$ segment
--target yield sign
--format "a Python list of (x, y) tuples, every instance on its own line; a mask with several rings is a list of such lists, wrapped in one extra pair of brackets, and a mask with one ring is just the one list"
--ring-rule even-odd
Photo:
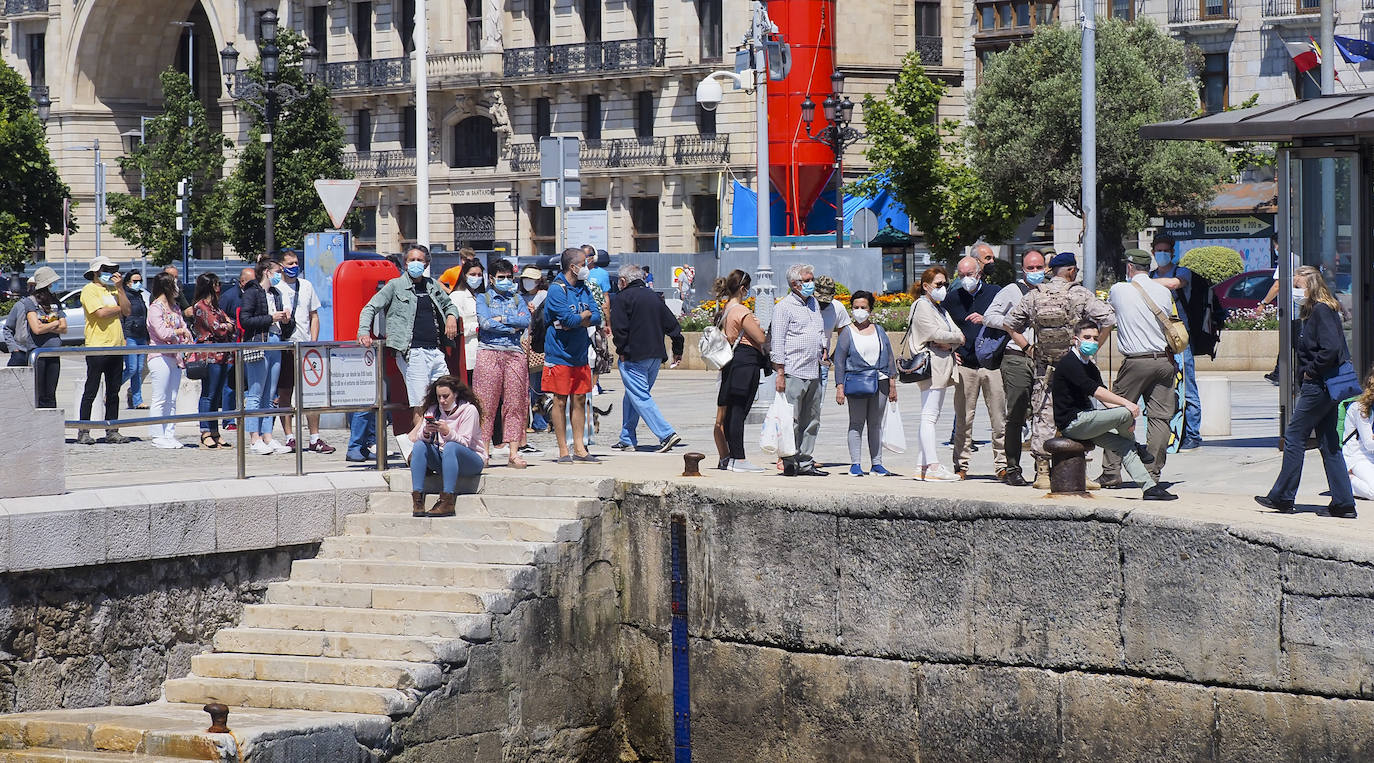
[(344, 220), (355, 198), (361, 182), (357, 180), (326, 180), (322, 179), (314, 181), (314, 186), (327, 211), (335, 228), (342, 228)]

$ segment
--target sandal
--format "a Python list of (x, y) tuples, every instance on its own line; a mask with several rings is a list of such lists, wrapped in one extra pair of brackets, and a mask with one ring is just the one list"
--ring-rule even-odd
[(214, 435), (207, 431), (202, 433), (200, 439), (201, 447), (208, 449), (214, 449), (220, 447), (220, 443), (218, 443)]
[(525, 469), (528, 465), (524, 459), (513, 455), (508, 458), (507, 466), (511, 468), (520, 469)]
[(216, 446), (220, 448), (227, 448), (231, 446), (223, 440), (218, 434), (214, 434), (213, 437)]

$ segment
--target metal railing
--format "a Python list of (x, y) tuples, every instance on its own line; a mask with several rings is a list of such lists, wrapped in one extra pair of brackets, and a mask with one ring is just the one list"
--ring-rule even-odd
[(343, 154), (343, 163), (346, 168), (354, 173), (354, 177), (359, 179), (376, 178), (415, 177), (417, 169), (417, 151), (413, 149), (347, 152)]
[(1237, 20), (1236, 10), (1232, 0), (1192, 0), (1188, 2), (1177, 0), (1170, 6), (1168, 21), (1171, 24), (1198, 23), (1196, 22)]
[(1266, 0), (1263, 7), (1263, 17), (1276, 17), (1299, 16), (1311, 14), (1316, 14), (1320, 12), (1320, 0)]
[(679, 165), (728, 164), (730, 159), (729, 146), (729, 135), (724, 133), (711, 135), (680, 135), (674, 137), (674, 162)]
[(328, 63), (321, 68), (323, 82), (330, 90), (339, 91), (395, 87), (410, 83), (410, 61), (407, 57), (376, 59)]
[[(246, 479), (247, 418), (296, 416), (295, 474), (304, 475), (303, 451), (307, 438), (300, 435), (305, 414), (375, 411), (378, 442), (375, 463), (379, 473), (387, 469), (387, 457), (385, 415), (387, 410), (405, 408), (400, 405), (388, 406), (385, 401), (385, 350), (381, 342), (374, 343), (371, 348), (363, 348), (356, 342), (231, 343), (98, 347), (38, 348), (30, 352), (30, 366), (40, 357), (161, 355), (165, 354), (232, 353), (234, 357), (235, 406), (234, 410), (146, 417), (123, 420), (114, 419), (94, 420), (70, 419), (64, 422), (65, 428), (86, 429), (113, 429), (122, 426), (186, 423), (234, 418), (236, 422), (236, 458), (237, 478)], [(244, 409), (245, 373), (243, 354), (251, 351), (278, 352), (293, 349), (295, 386), (295, 398), (291, 407)], [(333, 349), (357, 349), (374, 353), (370, 367), (374, 373), (373, 399), (367, 404), (334, 405), (332, 365), (335, 360)], [(330, 383), (325, 385), (326, 405), (306, 405), (304, 401), (304, 361), (312, 349), (327, 351), (316, 354), (320, 363), (318, 369), (308, 360), (318, 379), (312, 386), (328, 378)], [(35, 385), (35, 407), (40, 389)]]
[[(643, 138), (622, 138), (582, 141), (580, 160), (583, 169), (631, 168), (647, 168), (668, 166), (667, 137), (660, 136)], [(679, 136), (699, 140), (698, 144), (686, 143), (677, 164), (728, 163), (727, 136), (722, 135), (715, 139), (702, 136)], [(539, 147), (536, 142), (511, 145), (509, 159), (512, 172), (533, 171), (539, 169)], [(709, 146), (719, 140), (719, 149)]]
[(928, 66), (939, 66), (943, 64), (943, 38), (939, 36), (917, 36), (915, 40), (915, 49), (918, 53), (922, 64)]
[(626, 40), (598, 41), (560, 45), (545, 45), (505, 50), (503, 54), (503, 72), (506, 77), (527, 77), (562, 74), (630, 71), (664, 66), (666, 47), (665, 38), (634, 38)]

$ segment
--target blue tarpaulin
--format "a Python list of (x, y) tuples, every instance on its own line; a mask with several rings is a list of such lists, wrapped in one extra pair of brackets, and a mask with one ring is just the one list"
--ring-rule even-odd
[[(860, 209), (871, 209), (877, 217), (880, 228), (890, 223), (897, 229), (909, 233), (909, 218), (904, 208), (888, 190), (884, 189), (872, 197), (844, 195), (844, 226), (846, 235), (851, 232), (855, 213)], [(756, 236), (756, 193), (737, 181), (733, 181), (732, 236)], [(834, 232), (834, 190), (825, 191), (813, 207), (806, 221), (807, 233)], [(786, 231), (786, 211), (782, 197), (770, 188), (772, 235), (783, 235)]]

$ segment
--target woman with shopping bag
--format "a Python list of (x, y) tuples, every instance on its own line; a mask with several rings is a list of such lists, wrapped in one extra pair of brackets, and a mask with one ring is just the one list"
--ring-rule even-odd
[(862, 440), (866, 430), (872, 473), (882, 476), (894, 476), (882, 466), (884, 419), (889, 401), (896, 403), (897, 395), (895, 356), (885, 330), (870, 321), (874, 298), (871, 292), (860, 290), (852, 293), (850, 306), (852, 323), (840, 333), (833, 359), (837, 405), (848, 405), (849, 419), (847, 439), (852, 464), (847, 474), (853, 477), (865, 476), (861, 461)]

